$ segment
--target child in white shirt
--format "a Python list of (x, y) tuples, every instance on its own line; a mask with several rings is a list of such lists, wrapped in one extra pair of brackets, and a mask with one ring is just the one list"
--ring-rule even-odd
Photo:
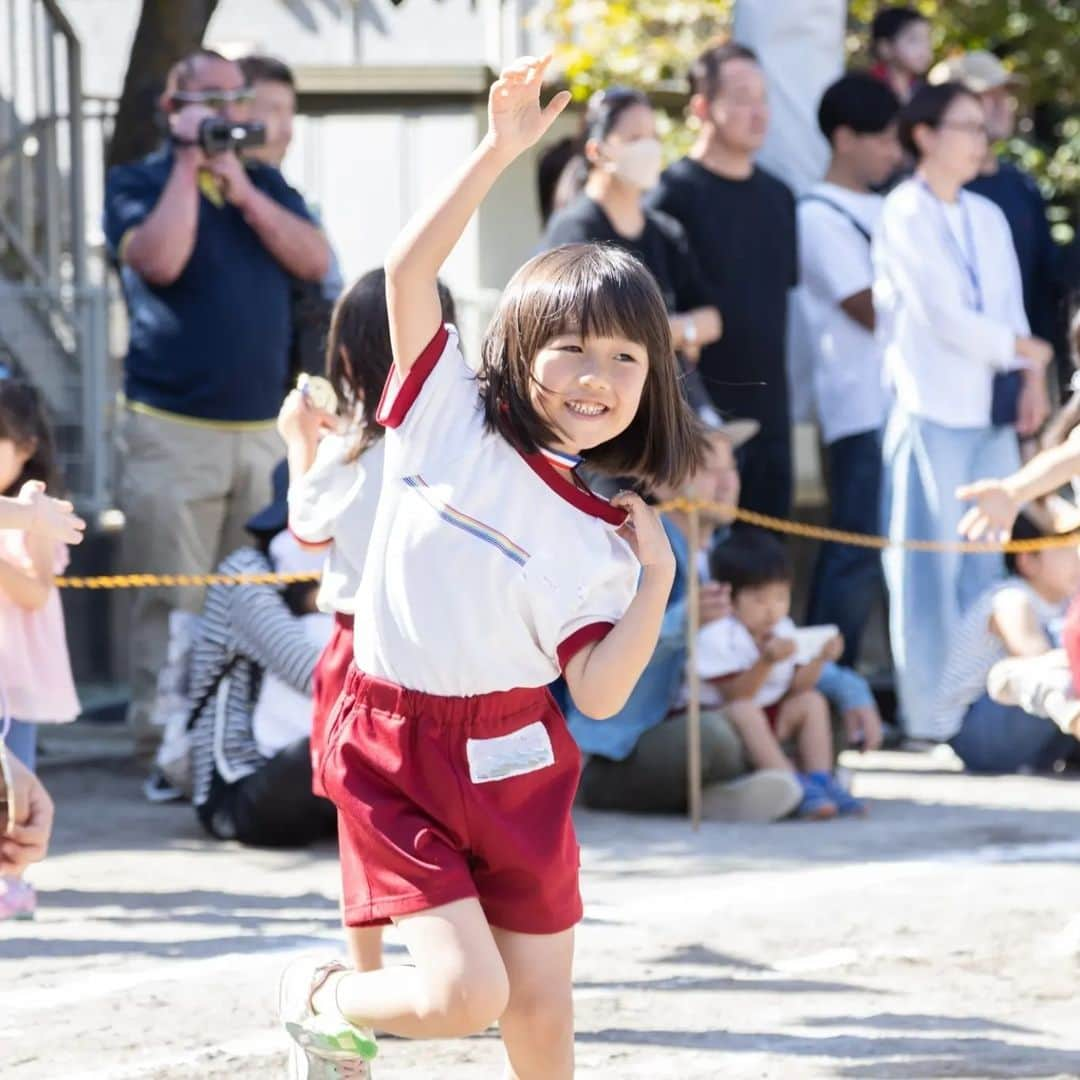
[[(828, 704), (816, 687), (825, 663), (837, 660), (843, 651), (843, 637), (835, 633), (808, 663), (797, 663), (796, 628), (790, 617), (793, 569), (784, 545), (765, 532), (745, 528), (714, 549), (709, 561), (712, 579), (731, 586), (732, 614), (701, 629), (698, 639), (698, 672), (719, 693), (755, 767), (794, 771), (803, 789), (803, 799), (795, 812), (796, 817), (819, 820), (866, 811), (864, 806), (841, 787), (832, 775), (833, 744)], [(785, 754), (781, 744), (795, 742), (797, 765)]]

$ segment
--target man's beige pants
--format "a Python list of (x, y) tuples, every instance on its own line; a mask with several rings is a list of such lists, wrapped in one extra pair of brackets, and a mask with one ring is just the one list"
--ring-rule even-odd
[[(284, 455), (284, 445), (272, 423), (265, 428), (234, 430), (173, 420), (122, 409), (118, 414), (119, 501), (126, 518), (121, 553), (124, 573), (211, 573), (225, 555), (251, 541), (244, 524), (270, 502), (272, 469)], [(173, 609), (199, 613), (206, 590), (194, 587), (136, 589), (131, 607), (129, 642), (131, 701), (128, 717), (138, 758), (148, 759), (162, 737), (153, 715), (159, 672), (165, 662), (169, 638), (168, 616)]]

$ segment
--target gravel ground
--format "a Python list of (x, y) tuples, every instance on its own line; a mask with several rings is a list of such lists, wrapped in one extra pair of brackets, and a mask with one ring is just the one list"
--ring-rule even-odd
[[(592, 1078), (783, 1078), (1080, 1077), (1080, 1010), (1075, 996), (1080, 963), (1080, 784), (1074, 779), (965, 777), (940, 755), (880, 753), (849, 762), (872, 811), (864, 821), (691, 829), (684, 820), (580, 813), (586, 917), (578, 938), (576, 981), (579, 1075)], [(277, 972), (296, 950), (337, 950), (337, 871), (332, 847), (297, 853), (256, 851), (206, 841), (187, 806), (148, 806), (139, 793), (139, 778), (117, 749), (115, 736), (93, 732), (47, 738), (44, 775), (58, 802), (59, 821), (52, 855), (32, 875), (41, 895), (38, 919), (0, 929), (0, 1035), (6, 1080), (176, 1080), (283, 1077), (284, 1044), (271, 1011)], [(491, 1035), (468, 1040), (425, 1043), (384, 1040), (376, 1077), (451, 1080), (500, 1076), (500, 1043)], [(390, 961), (404, 955), (390, 934)]]

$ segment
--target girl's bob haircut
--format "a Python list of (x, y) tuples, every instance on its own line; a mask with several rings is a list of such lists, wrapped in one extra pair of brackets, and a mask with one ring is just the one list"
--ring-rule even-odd
[(596, 471), (619, 477), (632, 477), (653, 485), (679, 485), (703, 463), (707, 446), (704, 430), (682, 395), (666, 307), (651, 273), (636, 258), (615, 246), (572, 243), (533, 257), (515, 274), (506, 289), (483, 341), (478, 377), (487, 425), (526, 454), (558, 441), (557, 433), (537, 411), (532, 401), (533, 361), (545, 344), (561, 334), (573, 333), (588, 337), (621, 336), (646, 347), (649, 366), (639, 407), (631, 424), (614, 439), (582, 452), (583, 460)]

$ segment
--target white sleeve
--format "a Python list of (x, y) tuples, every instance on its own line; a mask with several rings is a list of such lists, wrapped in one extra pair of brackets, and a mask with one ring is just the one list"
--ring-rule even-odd
[[(609, 557), (571, 560), (542, 556), (531, 556), (524, 570), (532, 600), (535, 631), (544, 652), (555, 660), (561, 671), (580, 649), (603, 639), (624, 615), (636, 592), (640, 566), (625, 542), (611, 534)], [(588, 566), (587, 576), (580, 568)]]
[(345, 462), (352, 439), (357, 436), (327, 435), (319, 444), (314, 462), (306, 474), (290, 484), (288, 495), (290, 529), (303, 544), (319, 544), (331, 541), (341, 514), (353, 494), (359, 475), (363, 471), (362, 458), (354, 462)]
[(749, 670), (759, 658), (759, 652), (746, 628), (736, 619), (731, 616), (711, 622), (699, 631), (697, 641), (697, 667), (699, 676), (703, 678), (723, 678)]
[(800, 273), (800, 283), (813, 294), (836, 305), (854, 295), (871, 288), (873, 283), (873, 270), (870, 255), (870, 244), (842, 214), (820, 203), (810, 202), (800, 205), (798, 210)]
[(378, 422), (410, 442), (419, 440), (428, 446), (442, 445), (443, 450), (454, 445), (466, 426), (474, 420), (480, 406), (476, 376), (465, 362), (456, 328), (448, 324), (440, 327), (403, 379), (392, 365), (377, 411)]
[(874, 277), (885, 282), (899, 293), (905, 306), (919, 322), (925, 333), (936, 337), (951, 350), (998, 370), (1015, 368), (1015, 330), (1012, 325), (974, 310), (970, 296), (965, 294), (963, 281), (950, 261), (953, 257), (945, 247), (941, 231), (946, 225), (935, 220), (922, 199), (917, 199), (901, 188), (886, 199), (880, 226), (873, 243)]

